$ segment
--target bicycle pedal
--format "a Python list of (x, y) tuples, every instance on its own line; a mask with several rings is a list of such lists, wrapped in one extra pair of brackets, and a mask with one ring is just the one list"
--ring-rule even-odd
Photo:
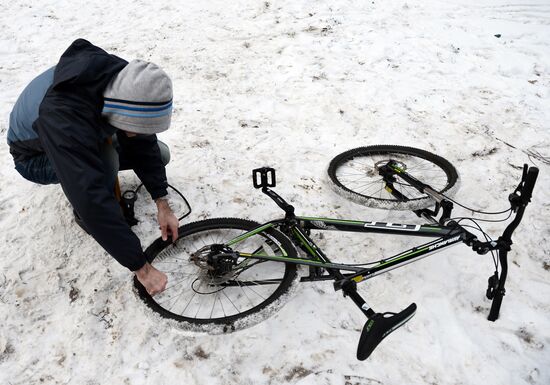
[(276, 182), (275, 169), (268, 167), (264, 167), (260, 168), (252, 170), (253, 184), (254, 188), (258, 189), (261, 188), (274, 187), (276, 186)]
[(416, 304), (413, 303), (399, 313), (377, 313), (367, 321), (362, 331), (357, 350), (357, 359), (362, 361), (368, 358), (383, 339), (398, 328), (403, 325), (414, 316), (417, 308)]

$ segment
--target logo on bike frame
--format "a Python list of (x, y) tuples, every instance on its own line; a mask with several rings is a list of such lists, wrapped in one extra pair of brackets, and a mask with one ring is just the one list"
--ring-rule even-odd
[(440, 242), (439, 242), (430, 246), (429, 245), (429, 250), (432, 250), (448, 244), (458, 240), (462, 237), (460, 236), (456, 236)]
[(421, 226), (421, 225), (400, 224), (396, 223), (374, 222), (365, 222), (364, 227), (371, 228), (397, 229), (405, 231), (419, 231)]

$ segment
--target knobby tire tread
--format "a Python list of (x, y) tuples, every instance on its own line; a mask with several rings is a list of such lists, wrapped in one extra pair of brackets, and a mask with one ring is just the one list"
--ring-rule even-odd
[[(139, 297), (155, 312), (163, 317), (180, 321), (203, 325), (208, 324), (215, 324), (228, 325), (240, 319), (247, 317), (252, 314), (259, 312), (289, 291), (295, 280), (296, 274), (296, 264), (280, 262), (285, 265), (285, 273), (282, 281), (276, 290), (264, 301), (254, 307), (243, 312), (222, 318), (212, 319), (198, 319), (182, 316), (168, 311), (159, 305), (148, 293), (135, 276), (134, 279), (134, 285), (137, 290)], [(237, 218), (213, 218), (182, 225), (178, 230), (179, 236), (177, 242), (184, 241), (184, 238), (204, 230), (211, 230), (229, 228), (248, 231), (260, 226), (259, 223), (249, 220)], [(295, 248), (291, 241), (282, 233), (274, 229), (269, 229), (264, 232), (276, 240), (287, 254), (291, 255), (296, 252)], [(145, 251), (149, 262), (154, 262), (155, 258), (166, 248), (171, 245), (170, 241), (163, 241), (162, 238), (157, 238)]]
[[(455, 168), (449, 161), (438, 155), (432, 153), (428, 151), (412, 147), (393, 145), (374, 145), (360, 147), (348, 150), (338, 155), (332, 159), (327, 170), (330, 182), (335, 191), (339, 194), (357, 203), (371, 207), (386, 209), (407, 210), (413, 210), (425, 208), (433, 205), (434, 201), (429, 197), (420, 197), (406, 202), (402, 202), (392, 199), (386, 199), (363, 195), (347, 187), (338, 180), (336, 173), (338, 168), (347, 162), (362, 155), (375, 155), (379, 153), (392, 153), (415, 156), (431, 162), (440, 167), (447, 176), (448, 180), (446, 186), (437, 192), (451, 194), (458, 186), (459, 176)], [(429, 181), (421, 181), (429, 185)]]

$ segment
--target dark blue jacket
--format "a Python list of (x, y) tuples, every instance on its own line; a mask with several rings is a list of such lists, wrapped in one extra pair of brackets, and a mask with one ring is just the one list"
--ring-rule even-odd
[[(10, 117), (10, 128), (8, 134), (8, 143), (15, 162), (22, 161), (45, 152), (71, 205), (81, 217), (88, 231), (105, 250), (124, 266), (133, 271), (142, 267), (146, 260), (139, 240), (127, 224), (113, 192), (105, 183), (105, 170), (98, 151), (103, 142), (117, 130), (102, 118), (103, 92), (111, 79), (127, 65), (126, 61), (108, 53), (85, 40), (77, 39), (65, 52), (56, 66), (38, 77), (25, 89), (18, 100)], [(166, 195), (167, 183), (165, 170), (155, 135), (128, 138), (119, 134), (121, 150), (130, 161), (134, 170), (154, 199)]]

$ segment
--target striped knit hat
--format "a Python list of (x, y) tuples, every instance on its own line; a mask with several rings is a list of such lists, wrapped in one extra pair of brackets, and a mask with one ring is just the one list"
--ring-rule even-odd
[(104, 106), (102, 114), (112, 126), (123, 130), (140, 134), (154, 134), (167, 130), (170, 125), (172, 110), (172, 83), (167, 74), (155, 64), (139, 60), (133, 60), (114, 77), (104, 91)]

